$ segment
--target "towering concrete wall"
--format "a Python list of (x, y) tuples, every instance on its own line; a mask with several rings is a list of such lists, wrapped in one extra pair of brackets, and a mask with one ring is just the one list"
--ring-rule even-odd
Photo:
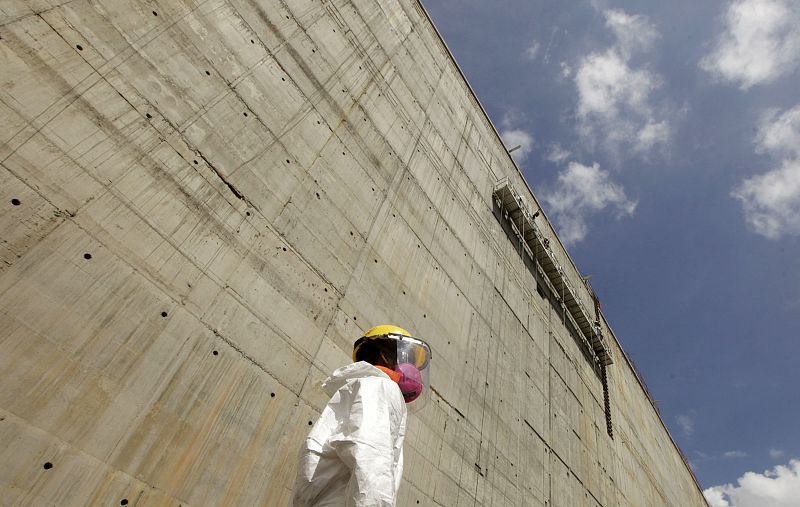
[[(492, 195), (496, 180), (507, 176), (535, 209), (535, 201), (420, 5), (413, 0), (185, 0), (5, 0), (0, 8), (0, 345), (0, 496), (2, 505), (284, 505), (290, 496), (298, 446), (326, 400), (319, 385), (331, 370), (348, 362), (353, 340), (374, 323), (395, 322), (431, 342), (434, 354), (432, 403), (410, 420), (400, 505), (704, 506), (701, 493), (609, 329), (602, 323), (616, 362), (607, 368), (613, 438), (607, 433), (602, 379), (555, 294), (549, 293), (497, 210)], [(548, 223), (540, 217), (537, 224), (583, 302), (592, 298)]]

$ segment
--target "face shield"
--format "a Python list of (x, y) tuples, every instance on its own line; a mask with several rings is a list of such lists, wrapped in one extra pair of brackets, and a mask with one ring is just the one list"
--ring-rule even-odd
[(387, 334), (378, 336), (361, 338), (354, 344), (354, 359), (366, 361), (376, 366), (382, 366), (390, 369), (399, 374), (399, 380), (395, 380), (399, 386), (410, 412), (415, 412), (424, 406), (430, 397), (429, 371), (431, 356), (431, 349), (424, 341), (411, 337), (398, 334)]

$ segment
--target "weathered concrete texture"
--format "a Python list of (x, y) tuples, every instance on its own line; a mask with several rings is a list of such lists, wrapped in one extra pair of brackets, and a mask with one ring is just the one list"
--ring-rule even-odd
[[(538, 294), (535, 278), (492, 208), (493, 184), (506, 175), (522, 189), (526, 186), (420, 5), (413, 0), (207, 0), (200, 2), (108, 0), (35, 1), (5, 0), (0, 8), (0, 320), (0, 495), (3, 505), (160, 505), (283, 505), (290, 496), (298, 446), (326, 399), (318, 386), (331, 370), (348, 362), (353, 340), (370, 325), (392, 321), (432, 343), (434, 401), (410, 421), (400, 505), (704, 506), (702, 495), (609, 329), (605, 329), (617, 361), (608, 368), (614, 439), (607, 434), (600, 375), (562, 321), (563, 309)], [(543, 219), (540, 225), (585, 303), (592, 299), (552, 229)]]

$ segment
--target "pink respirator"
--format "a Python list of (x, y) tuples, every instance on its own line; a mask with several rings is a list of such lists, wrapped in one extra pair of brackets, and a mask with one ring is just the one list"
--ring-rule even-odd
[(412, 402), (422, 394), (424, 386), (421, 374), (417, 368), (413, 364), (407, 363), (399, 363), (395, 371), (400, 374), (400, 379), (396, 381), (400, 388), (406, 404)]

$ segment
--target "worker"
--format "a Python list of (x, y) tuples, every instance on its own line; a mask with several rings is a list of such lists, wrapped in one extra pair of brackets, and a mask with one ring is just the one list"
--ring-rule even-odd
[(296, 507), (317, 506), (335, 507), (394, 506), (403, 470), (403, 447), (408, 411), (417, 411), (429, 397), (429, 369), (431, 354), (429, 346), (400, 327), (389, 325), (380, 325), (369, 330), (354, 343), (353, 363), (338, 369), (322, 384), (323, 390), (331, 397), (306, 439), (301, 450), (292, 506)]

